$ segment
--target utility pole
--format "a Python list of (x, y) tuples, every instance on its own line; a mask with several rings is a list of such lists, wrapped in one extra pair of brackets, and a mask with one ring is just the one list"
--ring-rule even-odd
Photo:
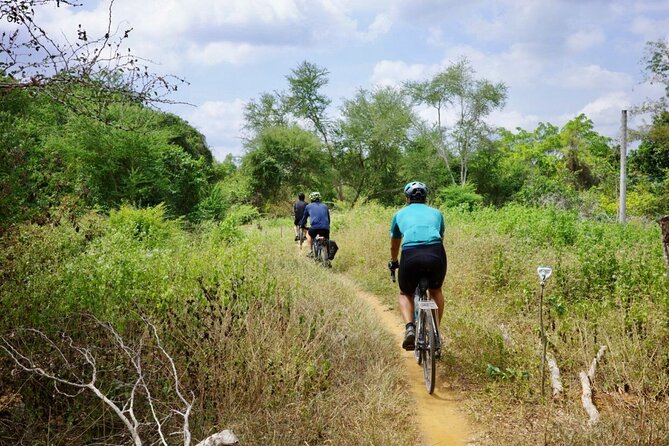
[(619, 216), (619, 223), (625, 223), (626, 219), (626, 193), (627, 175), (626, 166), (627, 144), (627, 110), (622, 110), (621, 121), (620, 159), (620, 193)]

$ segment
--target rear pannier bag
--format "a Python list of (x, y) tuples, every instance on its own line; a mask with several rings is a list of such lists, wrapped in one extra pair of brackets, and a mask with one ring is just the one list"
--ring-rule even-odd
[(333, 260), (339, 248), (338, 247), (335, 241), (329, 239), (328, 244), (328, 256), (329, 260)]

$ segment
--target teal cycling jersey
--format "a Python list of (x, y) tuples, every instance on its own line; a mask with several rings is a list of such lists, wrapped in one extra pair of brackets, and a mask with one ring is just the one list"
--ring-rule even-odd
[(412, 203), (397, 212), (392, 218), (390, 232), (392, 238), (397, 239), (403, 239), (402, 244), (402, 250), (421, 246), (434, 244), (442, 242), (445, 228), (444, 218), (438, 210), (422, 203)]

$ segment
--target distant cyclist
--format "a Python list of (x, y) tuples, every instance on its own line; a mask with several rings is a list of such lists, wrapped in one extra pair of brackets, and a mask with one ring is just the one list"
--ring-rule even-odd
[(295, 240), (296, 241), (300, 240), (299, 239), (300, 223), (302, 219), (304, 212), (305, 208), (307, 204), (305, 200), (305, 194), (301, 192), (298, 195), (298, 200), (293, 203), (294, 218)]
[(306, 227), (307, 219), (311, 218), (311, 225), (308, 231), (308, 240), (310, 249), (306, 256), (313, 256), (313, 240), (319, 235), (328, 239), (330, 234), (330, 216), (328, 206), (322, 203), (321, 202), (321, 196), (319, 192), (315, 191), (310, 193), (310, 199), (311, 203), (306, 206), (300, 224), (301, 229)]
[[(406, 326), (402, 348), (412, 351), (415, 347), (415, 328), (413, 319), (414, 309), (413, 294), (418, 284), (419, 279), (422, 275), (427, 278), (429, 295), (438, 305), (438, 323), (443, 316), (444, 302), (442, 287), (447, 268), (447, 258), (443, 243), (445, 225), (443, 215), (436, 209), (425, 205), (428, 193), (428, 187), (420, 182), (410, 182), (404, 188), (407, 206), (398, 211), (392, 218), (390, 231), (391, 239), (389, 269), (399, 269), (399, 307)], [(401, 262), (398, 261), (401, 246)]]

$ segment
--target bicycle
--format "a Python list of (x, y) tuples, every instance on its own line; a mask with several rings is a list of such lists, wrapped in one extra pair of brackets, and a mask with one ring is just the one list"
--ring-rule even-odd
[(314, 239), (313, 244), (313, 257), (316, 262), (321, 264), (321, 266), (326, 267), (331, 267), (331, 263), (329, 259), (328, 244), (328, 239), (318, 234)]
[(298, 237), (299, 245), (301, 249), (302, 247), (302, 246), (304, 242), (306, 239), (306, 233), (307, 229), (305, 228), (299, 228)]
[[(440, 344), (441, 340), (438, 327), (436, 322), (438, 319), (437, 315), (438, 307), (435, 301), (429, 298), (427, 291), (428, 287), (428, 278), (421, 277), (414, 293), (414, 321), (416, 333), (416, 337), (414, 353), (417, 364), (423, 366), (423, 372), (425, 385), (429, 395), (434, 392), (436, 377), (436, 359), (440, 356), (441, 348)], [(391, 277), (393, 282), (396, 282), (395, 269), (391, 269)]]

